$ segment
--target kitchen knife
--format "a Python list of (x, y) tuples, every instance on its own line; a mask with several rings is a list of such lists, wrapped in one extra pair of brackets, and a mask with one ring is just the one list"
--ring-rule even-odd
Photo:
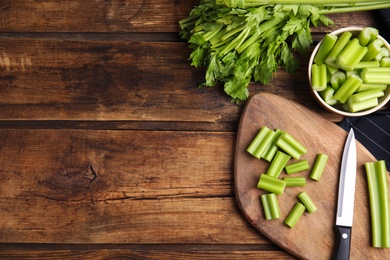
[(336, 244), (334, 258), (338, 260), (345, 259), (349, 259), (350, 254), (351, 236), (354, 206), (354, 198), (355, 190), (357, 161), (356, 156), (356, 143), (353, 129), (351, 129), (346, 140), (341, 163), (338, 197), (336, 221)]

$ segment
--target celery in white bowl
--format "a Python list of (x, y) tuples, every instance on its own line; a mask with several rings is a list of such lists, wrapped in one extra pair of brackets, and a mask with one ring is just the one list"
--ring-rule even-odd
[(380, 36), (377, 29), (370, 27), (349, 27), (340, 29), (326, 35), (322, 41), (315, 48), (310, 59), (308, 69), (308, 76), (312, 93), (318, 102), (327, 110), (345, 116), (362, 116), (375, 112), (384, 106), (390, 99), (390, 45), (384, 38)]

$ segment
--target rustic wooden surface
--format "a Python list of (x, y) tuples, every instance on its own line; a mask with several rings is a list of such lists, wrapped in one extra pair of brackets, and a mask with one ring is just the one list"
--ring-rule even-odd
[[(0, 257), (6, 259), (81, 259), (131, 258), (216, 259), (227, 258), (288, 259), (294, 258), (271, 242), (248, 223), (237, 206), (233, 182), (234, 150), (239, 119), (245, 104), (233, 105), (220, 87), (199, 89), (195, 86), (203, 80), (203, 71), (191, 67), (188, 61), (189, 50), (178, 34), (178, 20), (184, 18), (198, 1), (162, 0), (98, 0), (92, 1), (70, 0), (2, 0), (0, 7)], [(309, 53), (299, 55), (303, 66), (292, 76), (280, 70), (269, 87), (251, 83), (250, 90), (252, 94), (262, 92), (275, 93), (304, 105), (330, 121), (336, 122), (342, 119), (325, 111), (313, 101), (307, 90), (306, 69)], [(360, 26), (373, 25), (372, 12), (332, 16), (337, 25), (333, 28), (313, 28), (314, 40), (318, 41), (328, 31), (349, 25)]]

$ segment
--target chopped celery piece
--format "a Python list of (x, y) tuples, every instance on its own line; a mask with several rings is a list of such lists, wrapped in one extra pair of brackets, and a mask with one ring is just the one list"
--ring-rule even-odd
[(338, 56), (349, 42), (351, 37), (352, 37), (352, 33), (350, 32), (343, 32), (337, 40), (332, 49), (325, 60), (325, 63), (329, 66), (333, 67), (338, 68), (338, 63), (337, 65), (336, 60)]
[(342, 103), (343, 103), (347, 102), (348, 98), (356, 91), (363, 81), (357, 76), (353, 75), (349, 77), (348, 77), (346, 81), (344, 83), (334, 95), (334, 98)]
[(362, 80), (363, 78), (364, 83), (377, 84), (385, 84), (389, 85), (390, 83), (390, 67), (381, 67), (377, 68), (366, 68), (362, 70), (361, 75)]
[(320, 152), (317, 156), (311, 171), (309, 177), (314, 180), (319, 181), (325, 169), (327, 163), (328, 157), (328, 155), (321, 153)]
[(362, 69), (370, 67), (378, 67), (380, 66), (380, 62), (375, 60), (371, 60), (369, 61), (362, 61), (358, 63), (355, 67), (355, 69)]
[(301, 187), (306, 186), (306, 178), (304, 177), (284, 177), (283, 179), (286, 183), (286, 187)]
[(313, 64), (311, 70), (311, 82), (312, 88), (316, 91), (321, 91), (325, 89), (327, 84), (327, 69), (325, 64), (317, 65), (318, 64)]
[(300, 160), (302, 161), (298, 161), (285, 166), (285, 170), (287, 174), (292, 174), (306, 170), (308, 170), (310, 168), (309, 164), (307, 160)]
[(274, 193), (278, 195), (282, 194), (285, 188), (286, 184), (287, 183), (283, 180), (275, 177), (270, 176), (266, 174), (261, 174), (260, 177), (259, 181), (257, 185), (257, 188), (262, 190), (267, 191), (271, 193)]
[(269, 194), (264, 194), (260, 196), (263, 207), (264, 212), (266, 220), (276, 219), (280, 218), (280, 209), (278, 201), (277, 195), (273, 193), (267, 193)]
[(371, 89), (373, 90), (368, 90), (360, 92), (356, 94), (354, 94), (349, 98), (350, 100), (348, 101), (356, 103), (357, 102), (361, 102), (374, 98), (378, 98), (383, 96), (384, 94), (384, 92), (378, 89)]
[(357, 38), (353, 38), (347, 45), (338, 56), (336, 60), (336, 62), (341, 69), (346, 70), (353, 70), (358, 63), (360, 62), (367, 52), (369, 48), (365, 47), (364, 47), (359, 44), (359, 40)]
[(332, 74), (330, 82), (333, 89), (337, 91), (340, 87), (346, 80), (347, 78), (345, 73), (341, 71), (338, 71), (333, 74)]
[(306, 192), (302, 192), (298, 194), (298, 197), (309, 213), (312, 213), (316, 211), (317, 209), (315, 205)]
[(296, 202), (296, 203), (285, 220), (284, 223), (290, 227), (291, 228), (293, 228), (296, 224), (300, 218), (303, 214), (305, 210), (305, 206), (301, 203), (300, 202)]
[(277, 151), (268, 168), (266, 174), (273, 177), (279, 177), (280, 174), (287, 163), (290, 160), (291, 156), (284, 153), (280, 151)]
[(359, 39), (359, 43), (363, 46), (366, 46), (376, 39), (379, 34), (379, 33), (378, 29), (371, 27), (366, 27), (358, 34), (357, 38)]
[(381, 51), (383, 44), (384, 44), (382, 40), (378, 39), (376, 39), (370, 43), (367, 47), (367, 52), (362, 59), (364, 61), (370, 61), (374, 59)]
[(337, 104), (337, 100), (335, 99), (334, 98), (334, 92), (335, 92), (334, 88), (328, 86), (325, 90), (320, 92), (320, 95), (327, 104), (332, 106), (333, 105)]
[(271, 143), (268, 147), (264, 153), (262, 157), (263, 159), (269, 162), (271, 162), (279, 148), (278, 147), (276, 144), (276, 142), (279, 137), (283, 132), (282, 130), (278, 129), (276, 129), (275, 132), (275, 134), (272, 139)]
[(344, 104), (344, 109), (347, 111), (352, 112), (356, 112), (364, 110), (377, 106), (378, 104), (379, 103), (377, 98), (373, 98), (360, 102), (354, 102), (349, 99), (347, 103)]
[(380, 66), (383, 67), (390, 67), (390, 57), (384, 57), (380, 62)]
[(330, 66), (327, 65), (327, 69), (329, 73), (327, 74), (332, 75), (340, 70), (337, 69), (339, 68), (337, 68)]
[(347, 78), (353, 75), (358, 76), (360, 77), (361, 69), (353, 69), (355, 70), (347, 71), (345, 73)]
[(255, 157), (259, 159), (260, 159), (263, 154), (270, 144), (274, 135), (275, 135), (275, 132), (271, 130), (267, 127), (263, 126), (246, 150)]
[(326, 34), (323, 40), (321, 41), (320, 46), (318, 50), (314, 59), (314, 62), (319, 65), (324, 64), (326, 58), (332, 49), (338, 38), (336, 35), (330, 34)]
[(299, 159), (301, 155), (306, 153), (307, 149), (298, 141), (292, 136), (286, 132), (285, 132), (281, 134), (281, 135), (278, 139), (276, 144), (283, 150), (288, 154), (295, 159)]
[(376, 84), (362, 83), (358, 89), (357, 88), (357, 92), (361, 92), (366, 90), (377, 89), (382, 90), (380, 91), (385, 91), (387, 87), (387, 85), (385, 84)]
[(380, 161), (370, 162), (366, 162), (365, 165), (367, 179), (367, 183), (369, 195), (370, 211), (371, 215), (372, 239), (372, 246), (376, 248), (390, 248), (390, 216), (388, 192), (388, 181), (387, 177), (385, 161), (381, 159)]
[(375, 58), (375, 60), (380, 61), (385, 57), (390, 57), (390, 50), (385, 47), (382, 47), (381, 51)]

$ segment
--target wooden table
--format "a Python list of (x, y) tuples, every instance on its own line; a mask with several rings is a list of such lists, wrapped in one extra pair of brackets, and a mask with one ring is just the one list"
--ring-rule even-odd
[[(234, 147), (239, 118), (245, 103), (235, 105), (223, 92), (221, 87), (198, 89), (196, 85), (203, 81), (204, 72), (190, 66), (188, 59), (190, 51), (178, 35), (178, 20), (186, 17), (198, 1), (148, 0), (98, 0), (92, 1), (72, 0), (68, 1), (2, 0), (0, 4), (0, 251), (0, 258), (75, 259), (138, 258), (161, 259), (221, 259), (225, 258), (290, 259), (294, 258), (273, 244), (253, 228), (242, 216), (236, 203), (233, 183)], [(302, 65), (294, 76), (280, 70), (270, 85), (250, 84), (250, 94), (261, 92), (275, 93), (305, 105), (335, 123), (342, 119), (327, 112), (314, 102), (307, 89), (306, 70), (309, 53), (299, 55)], [(326, 32), (349, 25), (363, 26), (374, 25), (371, 12), (330, 16), (336, 23), (334, 28), (313, 27), (313, 36), (316, 43)]]

